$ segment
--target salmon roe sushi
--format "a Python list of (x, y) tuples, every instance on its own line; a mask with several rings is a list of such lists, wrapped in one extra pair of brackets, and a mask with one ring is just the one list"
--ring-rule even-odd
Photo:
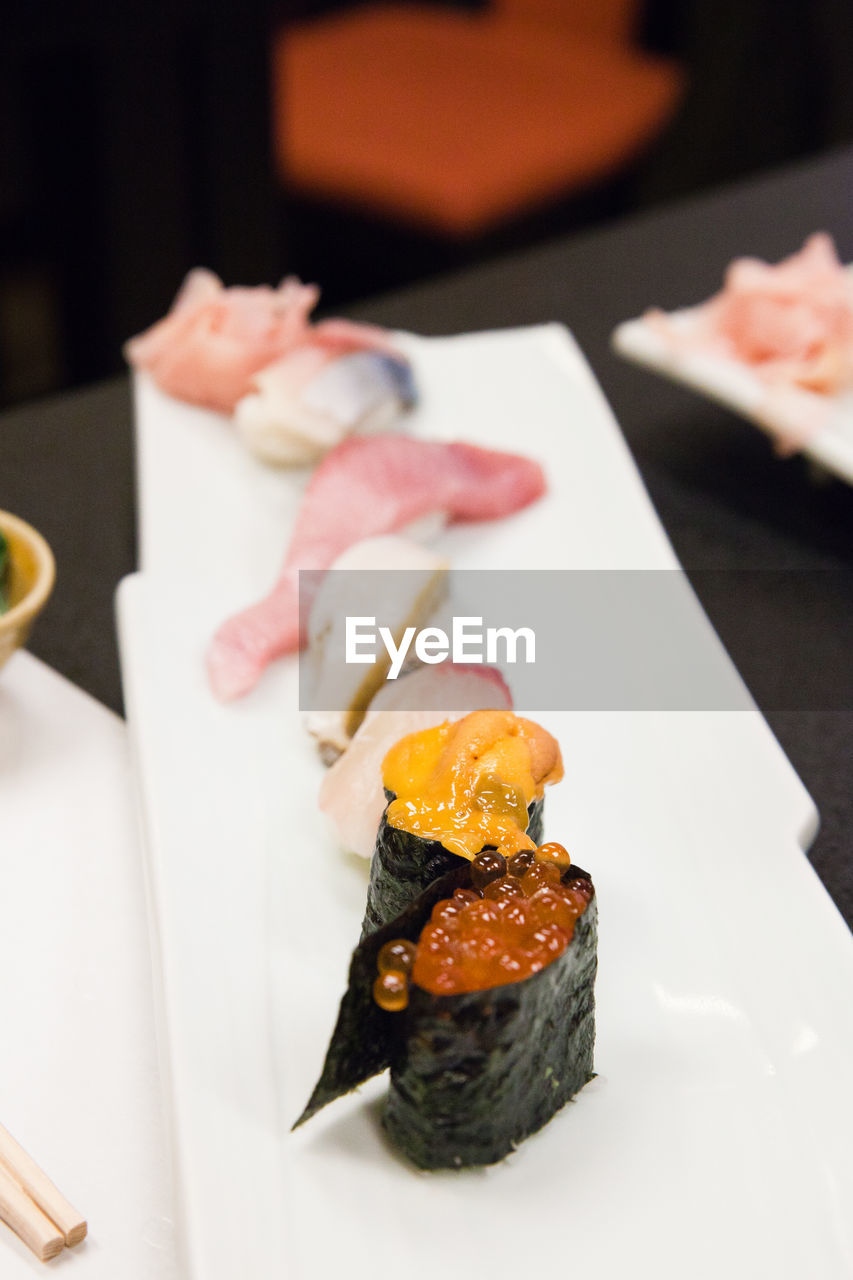
[(393, 1012), (406, 1007), (410, 982), (436, 996), (483, 990), (528, 978), (558, 958), (570, 944), (577, 918), (584, 912), (594, 893), (591, 881), (577, 874), (565, 849), (552, 843), (538, 850), (507, 860), (494, 851), (486, 851), (472, 862), (472, 888), (457, 889), (452, 898), (437, 902), (416, 946), (401, 939), (385, 945), (379, 955), (374, 997), (381, 1007)]

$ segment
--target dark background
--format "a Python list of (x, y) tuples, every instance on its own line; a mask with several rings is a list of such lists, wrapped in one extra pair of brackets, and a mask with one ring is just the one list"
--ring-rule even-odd
[(617, 184), (590, 191), (494, 238), (459, 247), (403, 233), (343, 210), (308, 208), (276, 179), (270, 157), (268, 66), (271, 32), (308, 14), (343, 7), (332, 0), (173, 0), (108, 4), (69, 0), (64, 4), (36, 0), (4, 14), (0, 58), (0, 406), (99, 378), (121, 367), (120, 342), (162, 315), (187, 269), (203, 262), (219, 272), (227, 283), (273, 281), (287, 271), (320, 278), (327, 308), (489, 256), (777, 165), (853, 139), (853, 21), (849, 0), (646, 0), (639, 13), (637, 37), (647, 48), (675, 57), (688, 73), (688, 88), (678, 114), (649, 155)]

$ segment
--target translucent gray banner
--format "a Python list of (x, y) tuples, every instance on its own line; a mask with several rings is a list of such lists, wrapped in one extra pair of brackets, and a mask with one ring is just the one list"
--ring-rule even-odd
[[(338, 570), (300, 573), (300, 607), (310, 640), (300, 659), (300, 707), (308, 711), (362, 710), (381, 686), (394, 684), (394, 706), (420, 711), (426, 682), (406, 680), (415, 668), (446, 669), (448, 664), (496, 668), (510, 688), (515, 706), (531, 712), (552, 710), (723, 711), (753, 709), (853, 709), (853, 592), (850, 574), (838, 572), (702, 571), (688, 575), (680, 571), (493, 571), (443, 570), (432, 564), (416, 570)], [(740, 669), (740, 675), (697, 598), (702, 597)], [(453, 706), (452, 682), (448, 682), (448, 711), (465, 708)]]

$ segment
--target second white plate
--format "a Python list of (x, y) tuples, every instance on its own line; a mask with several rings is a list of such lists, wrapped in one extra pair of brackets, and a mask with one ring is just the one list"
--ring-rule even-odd
[[(613, 347), (624, 357), (673, 381), (678, 382), (723, 405), (756, 425), (780, 444), (784, 453), (787, 440), (797, 440), (803, 435), (801, 451), (819, 467), (853, 485), (853, 391), (829, 396), (794, 386), (771, 390), (749, 366), (735, 360), (697, 350), (683, 351), (677, 349), (643, 316), (618, 325), (612, 337)], [(693, 310), (669, 313), (667, 318), (673, 325), (690, 325)]]

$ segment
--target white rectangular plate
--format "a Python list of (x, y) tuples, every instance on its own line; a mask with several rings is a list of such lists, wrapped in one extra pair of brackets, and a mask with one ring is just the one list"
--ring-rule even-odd
[[(266, 471), (244, 453), (224, 419), (171, 402), (145, 380), (137, 381), (143, 574), (124, 583), (120, 597), (122, 659), (143, 804), (160, 942), (186, 1259), (193, 1280), (282, 1275), (289, 1279), (462, 1276), (485, 1268), (495, 1280), (564, 1267), (611, 1280), (652, 1268), (659, 1278), (849, 1276), (853, 1253), (847, 1210), (853, 1196), (853, 1161), (842, 1118), (849, 1113), (847, 1067), (853, 1047), (853, 950), (848, 932), (801, 851), (817, 825), (814, 807), (758, 712), (557, 714), (539, 717), (561, 741), (567, 778), (548, 794), (545, 825), (597, 879), (601, 925), (595, 1081), (539, 1134), (494, 1169), (454, 1174), (417, 1174), (385, 1145), (377, 1119), (382, 1078), (331, 1107), (295, 1135), (289, 1132), (319, 1072), (363, 912), (367, 866), (336, 849), (315, 806), (322, 768), (299, 722), (296, 660), (280, 662), (244, 702), (220, 707), (206, 690), (202, 655), (221, 617), (266, 589), (277, 571), (305, 477)], [(544, 461), (550, 489), (544, 501), (499, 524), (452, 528), (441, 541), (459, 567), (672, 568), (676, 563), (613, 418), (580, 353), (563, 329), (551, 327), (433, 340), (406, 337), (423, 395), (409, 428), (419, 434), (520, 450)]]
[[(3, 1017), (0, 1059), (0, 1118), (89, 1221), (87, 1241), (51, 1264), (81, 1280), (166, 1280), (177, 1275), (166, 1129), (155, 1045), (151, 971), (139, 843), (125, 727), (120, 718), (26, 652), (18, 652), (0, 674), (0, 801), (2, 888), (0, 959)], [(10, 1280), (49, 1274), (10, 1230), (0, 1224), (0, 1277)]]
[[(614, 349), (626, 358), (721, 404), (756, 425), (784, 447), (787, 439), (797, 439), (805, 424), (813, 423), (816, 429), (802, 444), (802, 452), (821, 468), (853, 485), (853, 391), (827, 395), (794, 386), (772, 390), (747, 364), (710, 352), (677, 349), (643, 316), (619, 324), (612, 337)], [(668, 314), (668, 319), (676, 328), (690, 325), (696, 309), (686, 309)]]

